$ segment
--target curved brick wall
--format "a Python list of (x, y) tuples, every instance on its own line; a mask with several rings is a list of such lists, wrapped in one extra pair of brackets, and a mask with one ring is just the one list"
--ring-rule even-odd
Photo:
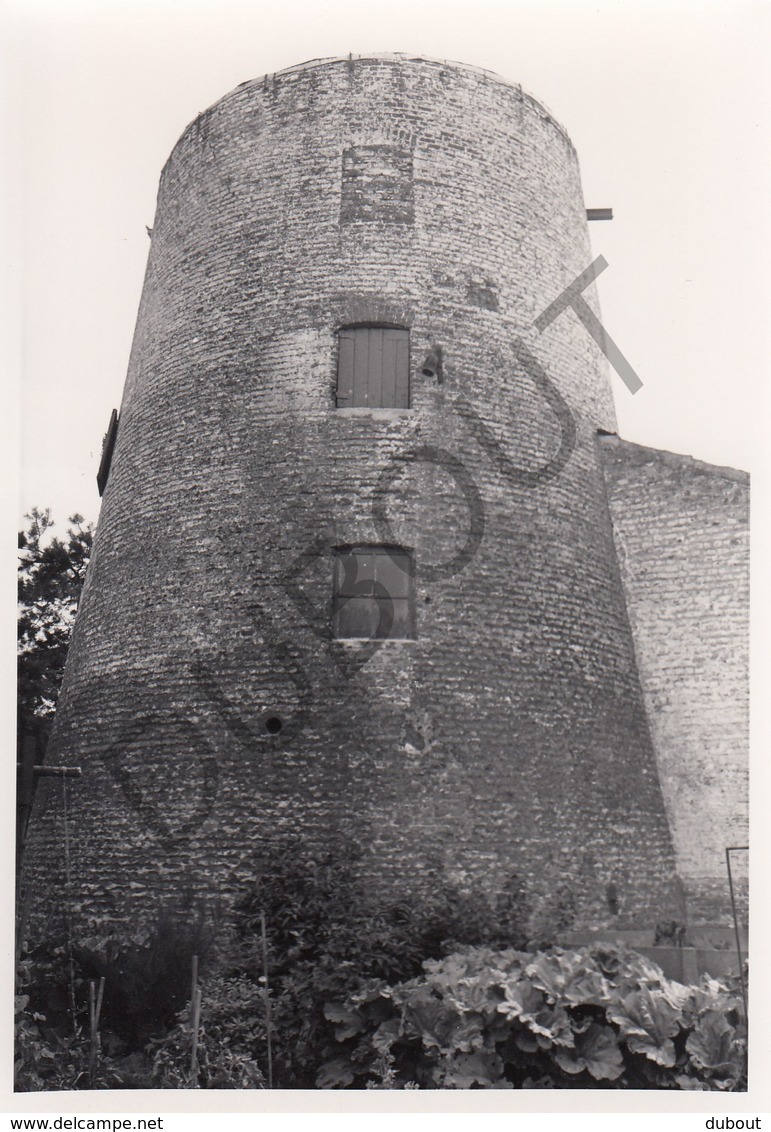
[[(602, 438), (601, 446), (616, 541), (643, 689), (690, 923), (732, 923), (725, 853), (726, 847), (748, 845), (749, 655), (749, 476), (744, 472), (708, 465), (692, 458), (635, 445), (610, 435)], [(742, 851), (732, 856), (732, 871), (740, 915), (747, 917), (748, 858)]]
[[(570, 311), (538, 336), (532, 321), (591, 260), (576, 155), (562, 128), (522, 89), (472, 67), (389, 56), (318, 62), (242, 85), (189, 126), (165, 166), (113, 463), (62, 697), (52, 759), (83, 766), (83, 779), (70, 787), (72, 866), (78, 909), (138, 917), (171, 893), (227, 894), (254, 873), (253, 857), (277, 831), (294, 831), (321, 845), (342, 829), (368, 847), (363, 867), (384, 891), (408, 890), (415, 877), (430, 876), (494, 893), (516, 872), (536, 909), (562, 885), (573, 893), (577, 925), (648, 923), (675, 913), (674, 860), (640, 690), (594, 434), (614, 421), (602, 356)], [(372, 518), (375, 501), (383, 500), (396, 540), (413, 549), (417, 565), (416, 640), (369, 645), (330, 645), (320, 633), (331, 602), (331, 545), (383, 541)], [(353, 414), (335, 409), (336, 328), (355, 323), (392, 323), (411, 331), (411, 410)], [(541, 481), (527, 478), (557, 451), (561, 430), (543, 391), (515, 360), (512, 343), (520, 334), (571, 408), (577, 431), (576, 447), (559, 476)], [(408, 454), (437, 446), (462, 463), (484, 501), (484, 529), (476, 555), (449, 578), (426, 567), (447, 561), (463, 546), (470, 523), (465, 496), (448, 469)], [(50, 880), (61, 857), (60, 786), (42, 782), (29, 852), (29, 874)], [(426, 353), (438, 345), (443, 357), (442, 382), (419, 372)], [(273, 714), (286, 724), (279, 737), (265, 730)], [(478, 442), (480, 420), (499, 446)], [(293, 589), (280, 580), (293, 563)], [(321, 610), (314, 633), (307, 611)]]

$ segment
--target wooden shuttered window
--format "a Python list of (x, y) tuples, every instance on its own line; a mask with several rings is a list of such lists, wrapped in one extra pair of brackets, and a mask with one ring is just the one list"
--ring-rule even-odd
[(338, 331), (339, 344), (337, 398), (337, 408), (359, 407), (376, 408), (409, 408), (409, 330), (375, 327), (357, 327)]
[(338, 639), (410, 639), (414, 637), (414, 596), (413, 557), (408, 551), (397, 548), (371, 546), (336, 550), (334, 567), (333, 630)]

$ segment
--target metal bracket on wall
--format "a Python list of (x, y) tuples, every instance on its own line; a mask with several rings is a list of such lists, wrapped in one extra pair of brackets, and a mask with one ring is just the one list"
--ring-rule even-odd
[(612, 208), (599, 208), (597, 209), (587, 209), (586, 212), (587, 220), (590, 221), (613, 220), (613, 212)]
[(31, 761), (36, 755), (35, 746), (26, 742), (23, 760), (17, 763), (17, 802), (16, 825), (16, 860), (17, 878), (20, 872), (26, 841), (27, 829), (32, 811), (36, 781), (43, 776), (62, 779), (77, 778), (82, 776), (81, 766), (47, 766), (42, 764), (34, 765)]
[(59, 778), (68, 777), (80, 777), (82, 773), (81, 767), (75, 767), (61, 766), (63, 767), (41, 765), (33, 767), (33, 775), (40, 777), (55, 777)]

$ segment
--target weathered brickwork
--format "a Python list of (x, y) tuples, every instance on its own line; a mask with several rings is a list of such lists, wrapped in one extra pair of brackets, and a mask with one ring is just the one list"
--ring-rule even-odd
[[(748, 845), (748, 729), (749, 479), (744, 472), (707, 465), (693, 459), (624, 442), (612, 435), (599, 438), (615, 535), (643, 689), (690, 922), (731, 922), (725, 847)], [(747, 855), (739, 852), (731, 858), (743, 913), (747, 912)]]
[(378, 221), (396, 223), (414, 223), (413, 192), (413, 159), (411, 150), (402, 146), (386, 145), (352, 147), (344, 150), (340, 217), (341, 223), (352, 223), (356, 221)]
[[(69, 788), (70, 885), (60, 887), (78, 926), (94, 912), (136, 922), (179, 891), (225, 899), (253, 875), (255, 856), (283, 830), (322, 846), (341, 829), (369, 848), (362, 866), (376, 890), (406, 893), (419, 877), (497, 893), (516, 873), (536, 906), (568, 885), (578, 927), (645, 924), (681, 915), (673, 850), (642, 696), (595, 437), (615, 420), (603, 357), (570, 311), (538, 337), (532, 322), (592, 260), (575, 151), (562, 128), (522, 89), (472, 67), (397, 57), (321, 61), (242, 85), (187, 128), (164, 169), (113, 462), (70, 657), (51, 758), (83, 766), (83, 779)], [(417, 568), (415, 640), (332, 645), (319, 634), (331, 608), (333, 547), (386, 541), (372, 511), (382, 504), (395, 541), (413, 552)], [(335, 410), (337, 329), (365, 322), (409, 328), (411, 409), (377, 413)], [(41, 783), (27, 873), (48, 895), (63, 873), (60, 784)], [(513, 354), (517, 335), (530, 345), (577, 423), (575, 448), (558, 476), (532, 480), (561, 444), (558, 417)], [(459, 396), (485, 424), (515, 472), (478, 440)], [(466, 544), (470, 528), (477, 550), (457, 573), (439, 569)], [(420, 371), (430, 350), (441, 349), (441, 381)], [(445, 462), (413, 453), (428, 446), (449, 455)], [(285, 725), (277, 736), (266, 727), (276, 717)]]

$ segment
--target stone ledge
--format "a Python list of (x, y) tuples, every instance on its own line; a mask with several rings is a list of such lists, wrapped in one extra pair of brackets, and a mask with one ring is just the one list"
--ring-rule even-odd
[(336, 417), (345, 419), (360, 418), (387, 422), (412, 417), (415, 413), (416, 409), (396, 408), (382, 408), (378, 409), (363, 407), (342, 407), (331, 410), (331, 414)]

